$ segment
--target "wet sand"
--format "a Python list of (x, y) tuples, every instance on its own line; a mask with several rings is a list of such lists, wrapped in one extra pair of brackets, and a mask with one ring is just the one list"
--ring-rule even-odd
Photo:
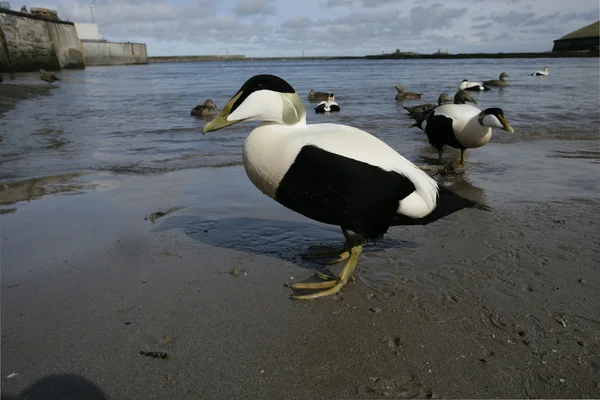
[[(338, 228), (316, 223), (286, 209), (258, 192), (248, 181), (241, 166), (185, 170), (150, 176), (101, 174), (55, 178), (36, 184), (38, 199), (20, 185), (7, 185), (0, 193), (1, 209), (16, 209), (0, 216), (2, 252), (2, 398), (52, 398), (48, 394), (76, 388), (90, 399), (284, 398), (288, 399), (455, 398), (600, 398), (600, 244), (597, 179), (568, 168), (571, 158), (549, 158), (539, 142), (518, 147), (523, 154), (502, 162), (502, 145), (489, 144), (488, 160), (474, 153), (468, 160), (472, 172), (447, 179), (460, 194), (488, 204), (493, 211), (466, 210), (426, 227), (391, 228), (385, 240), (367, 246), (360, 261), (356, 283), (345, 288), (341, 296), (307, 302), (290, 300), (286, 281), (308, 279), (319, 265), (297, 256), (313, 244), (341, 245), (342, 235)], [(497, 163), (495, 176), (477, 176), (478, 162)], [(541, 186), (538, 173), (547, 173), (546, 159), (557, 172)], [(518, 167), (502, 169), (515, 160), (531, 164), (524, 174)], [(151, 221), (152, 212), (179, 208)], [(146, 356), (139, 352), (165, 352), (168, 358)], [(564, 190), (570, 181), (589, 190)], [(597, 160), (590, 160), (590, 170), (597, 168)]]

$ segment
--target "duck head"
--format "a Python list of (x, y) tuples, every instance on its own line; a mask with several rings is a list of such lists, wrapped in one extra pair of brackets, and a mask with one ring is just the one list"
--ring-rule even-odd
[(509, 77), (510, 76), (506, 73), (504, 72), (503, 71), (500, 75), (499, 79), (501, 80), (505, 80), (503, 79)]
[(227, 103), (217, 117), (203, 127), (203, 134), (221, 129), (239, 122), (255, 120), (274, 122), (287, 125), (294, 125), (301, 122), (305, 122), (306, 110), (303, 102), (291, 85), (281, 78), (274, 75), (263, 74), (254, 76), (246, 81), (238, 91)]
[(444, 104), (448, 102), (452, 102), (453, 101), (447, 93), (443, 93), (439, 96), (438, 101), (438, 105), (440, 105)]
[(464, 104), (467, 102), (471, 102), (475, 104), (478, 104), (476, 100), (474, 99), (470, 93), (464, 90), (460, 90), (455, 94), (454, 99), (454, 104)]
[(490, 127), (496, 127), (512, 133), (514, 130), (507, 121), (505, 117), (502, 109), (498, 108), (488, 108), (480, 112), (478, 119), (479, 123), (483, 126)]

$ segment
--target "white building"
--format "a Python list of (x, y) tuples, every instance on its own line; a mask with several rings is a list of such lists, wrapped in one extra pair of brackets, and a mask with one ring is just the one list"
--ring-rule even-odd
[(97, 24), (85, 23), (74, 23), (75, 27), (80, 40), (101, 40)]

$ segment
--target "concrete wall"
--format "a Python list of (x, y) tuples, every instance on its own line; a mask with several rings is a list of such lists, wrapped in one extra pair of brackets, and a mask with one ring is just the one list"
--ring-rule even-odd
[(85, 64), (88, 66), (113, 65), (138, 64), (148, 64), (148, 59), (146, 45), (142, 43), (116, 43), (97, 41), (90, 41), (82, 40), (82, 46), (85, 59)]
[(84, 61), (80, 42), (73, 23), (60, 21), (55, 21), (32, 15), (8, 10), (0, 10), (0, 72), (18, 72), (37, 71), (42, 68), (49, 70), (55, 70), (63, 68), (84, 68)]

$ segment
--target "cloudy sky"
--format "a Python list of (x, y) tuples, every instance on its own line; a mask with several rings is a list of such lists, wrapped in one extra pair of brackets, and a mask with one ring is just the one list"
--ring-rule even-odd
[(599, 0), (346, 0), (57, 0), (45, 0), (40, 3), (32, 3), (27, 6), (44, 6), (57, 9), (61, 18), (77, 22), (91, 22), (90, 4), (94, 4), (94, 18), (106, 39), (114, 41), (137, 41), (147, 43), (149, 55), (243, 54), (247, 56), (288, 56), (313, 55), (363, 55), (400, 50), (427, 53), (448, 49), (451, 53), (468, 52), (546, 51), (552, 48), (552, 40), (597, 20), (599, 16)]

